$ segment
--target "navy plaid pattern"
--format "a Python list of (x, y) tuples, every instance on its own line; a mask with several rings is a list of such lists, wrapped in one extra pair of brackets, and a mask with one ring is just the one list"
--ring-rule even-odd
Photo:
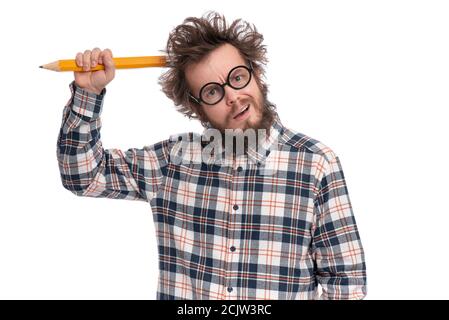
[[(106, 88), (98, 95), (85, 91), (72, 82), (70, 86), (72, 95), (63, 112), (62, 126), (57, 140), (57, 155), (63, 186), (78, 196), (99, 197), (147, 201), (151, 206), (157, 235), (159, 262), (159, 276), (157, 299), (361, 299), (366, 296), (366, 269), (363, 249), (350, 201), (340, 160), (332, 150), (320, 142), (283, 126), (277, 116), (268, 134), (268, 139), (260, 151), (249, 153), (249, 160), (239, 157), (225, 158), (221, 163), (194, 161), (201, 149), (190, 147), (181, 155), (183, 162), (175, 161), (180, 142), (172, 138), (141, 148), (131, 148), (126, 151), (115, 149), (103, 149), (100, 138), (100, 116)], [(318, 285), (322, 286), (322, 295), (318, 296)], [(190, 133), (185, 136), (192, 138), (199, 134)]]

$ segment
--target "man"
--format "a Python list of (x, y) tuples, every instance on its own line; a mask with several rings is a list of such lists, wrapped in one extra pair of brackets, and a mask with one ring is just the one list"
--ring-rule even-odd
[[(107, 84), (114, 78), (115, 71), (111, 51), (97, 49), (76, 54), (77, 64), (84, 67), (84, 72), (75, 72), (75, 81), (71, 83), (72, 97), (64, 110), (63, 121), (58, 140), (58, 159), (64, 187), (79, 196), (102, 197), (147, 201), (151, 205), (157, 234), (160, 270), (157, 299), (363, 299), (366, 295), (366, 271), (364, 253), (352, 209), (340, 161), (332, 150), (317, 140), (283, 126), (274, 105), (267, 100), (267, 86), (262, 79), (266, 60), (262, 37), (253, 26), (238, 19), (228, 26), (223, 16), (212, 12), (201, 18), (189, 18), (171, 32), (167, 45), (170, 68), (160, 79), (162, 89), (184, 115), (200, 120), (205, 129), (202, 135), (187, 132), (178, 139), (171, 138), (140, 149), (132, 148), (126, 151), (102, 148), (100, 137), (100, 115)], [(232, 144), (232, 152), (228, 152), (227, 132), (235, 130), (239, 132), (257, 130), (267, 133), (254, 140), (246, 136), (246, 147), (240, 150)], [(105, 65), (105, 71), (88, 72), (98, 63)], [(322, 295), (318, 296), (318, 283), (322, 288)]]

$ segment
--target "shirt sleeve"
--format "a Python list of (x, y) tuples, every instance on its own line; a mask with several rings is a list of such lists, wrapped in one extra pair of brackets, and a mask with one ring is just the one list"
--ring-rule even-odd
[(352, 208), (341, 164), (338, 156), (334, 156), (324, 166), (324, 171), (314, 203), (315, 222), (312, 232), (313, 237), (312, 250), (315, 261), (315, 267), (317, 279), (323, 290), (320, 300), (362, 300), (366, 295), (366, 269), (364, 252)]
[(145, 146), (141, 149), (131, 148), (126, 151), (115, 149), (103, 149), (100, 137), (101, 121), (100, 117), (106, 89), (99, 94), (86, 91), (76, 85), (74, 81), (70, 85), (72, 96), (64, 108), (62, 122), (57, 142), (57, 157), (63, 186), (78, 196), (103, 197), (121, 199), (149, 201), (154, 197), (163, 184), (165, 170), (169, 156), (169, 139), (149, 146)]

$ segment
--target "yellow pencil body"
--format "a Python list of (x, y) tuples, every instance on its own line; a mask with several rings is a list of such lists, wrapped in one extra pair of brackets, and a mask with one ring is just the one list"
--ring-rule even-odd
[[(142, 56), (138, 57), (123, 57), (113, 58), (115, 65), (116, 69), (142, 68), (145, 67), (164, 67), (168, 66), (166, 56)], [(59, 60), (45, 65), (39, 66), (42, 68), (55, 71), (84, 71), (82, 67), (78, 67), (74, 59), (67, 60)], [(104, 70), (104, 66), (99, 64), (98, 63), (96, 67), (90, 68), (89, 72), (90, 71)]]

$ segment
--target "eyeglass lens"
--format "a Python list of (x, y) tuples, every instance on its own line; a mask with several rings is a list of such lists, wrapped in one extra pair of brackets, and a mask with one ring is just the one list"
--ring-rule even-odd
[[(219, 101), (224, 95), (224, 90), (223, 86), (222, 86), (217, 83), (210, 83), (203, 88), (201, 92), (201, 99), (205, 102), (209, 104), (213, 104)], [(249, 83), (250, 79), (250, 74), (249, 70), (243, 67), (234, 69), (229, 75), (228, 78), (228, 83), (232, 88), (236, 89), (240, 89), (244, 87)]]

